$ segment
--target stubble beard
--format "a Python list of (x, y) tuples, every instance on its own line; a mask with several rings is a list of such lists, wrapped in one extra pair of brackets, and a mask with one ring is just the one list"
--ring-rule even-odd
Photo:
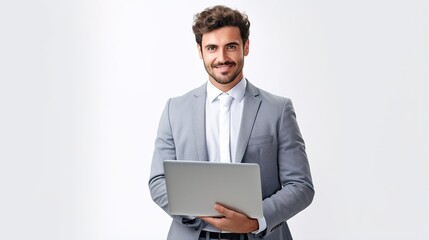
[[(218, 64), (214, 64), (210, 66), (204, 63), (204, 68), (205, 66), (206, 71), (212, 79), (214, 79), (217, 83), (225, 85), (230, 83), (233, 82), (242, 71), (243, 66), (238, 66), (237, 70), (229, 77), (227, 75), (229, 74), (222, 74), (222, 77), (219, 77), (215, 75), (213, 69), (215, 69)], [(235, 62), (231, 64), (233, 64), (236, 66), (239, 64), (235, 63)], [(211, 70), (213, 71), (210, 71)]]

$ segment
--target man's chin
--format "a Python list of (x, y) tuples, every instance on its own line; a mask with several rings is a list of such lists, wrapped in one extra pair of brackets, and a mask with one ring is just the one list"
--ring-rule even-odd
[(224, 85), (232, 83), (235, 79), (236, 78), (226, 76), (223, 76), (215, 78), (215, 81), (219, 83)]
[(226, 85), (231, 83), (234, 81), (232, 80), (228, 80), (230, 79), (224, 80), (215, 79), (217, 83), (218, 82), (220, 84)]

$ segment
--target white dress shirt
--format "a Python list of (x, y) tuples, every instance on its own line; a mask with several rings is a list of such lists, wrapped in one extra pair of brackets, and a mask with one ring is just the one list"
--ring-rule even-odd
[(230, 106), (230, 115), (231, 119), (230, 126), (230, 140), (231, 162), (237, 162), (236, 156), (236, 149), (241, 120), (243, 109), (244, 98), (247, 81), (243, 78), (240, 82), (226, 93), (224, 93), (213, 85), (209, 80), (207, 86), (206, 111), (206, 138), (209, 162), (220, 162), (219, 127), (219, 119), (220, 105), (218, 96), (222, 94), (229, 94), (233, 99)]
[[(213, 85), (209, 80), (207, 86), (206, 111), (206, 139), (208, 154), (208, 160), (211, 162), (220, 162), (219, 127), (219, 116), (220, 108), (219, 101), (217, 97), (222, 94), (228, 94), (233, 97), (230, 107), (231, 120), (230, 124), (230, 140), (231, 162), (240, 162), (240, 159), (236, 159), (236, 153), (238, 137), (241, 124), (241, 121), (244, 103), (244, 96), (246, 91), (247, 81), (244, 77), (241, 81), (226, 93), (224, 93)], [(259, 229), (252, 233), (257, 234), (266, 228), (266, 221), (264, 217), (260, 219), (258, 219)], [(203, 229), (207, 231), (219, 232), (219, 230), (210, 225)]]

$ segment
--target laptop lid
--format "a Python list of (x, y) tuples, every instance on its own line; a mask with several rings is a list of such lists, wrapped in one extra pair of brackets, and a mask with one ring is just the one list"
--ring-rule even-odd
[(242, 213), (251, 218), (259, 218), (263, 217), (262, 203), (261, 182), (259, 165), (246, 163), (217, 163), (197, 161), (165, 160), (164, 167), (169, 208), (170, 215), (207, 216), (220, 216), (214, 209), (215, 203), (219, 203), (224, 206)]

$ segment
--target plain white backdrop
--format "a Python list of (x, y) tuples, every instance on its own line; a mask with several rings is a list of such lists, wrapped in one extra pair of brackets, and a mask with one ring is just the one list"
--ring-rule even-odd
[(221, 3), (246, 12), (251, 20), (250, 53), (246, 60), (244, 74), (252, 83), (275, 94), (289, 97), (293, 100), (301, 130), (305, 140), (317, 194), (312, 205), (289, 221), (295, 239), (334, 240), (397, 240), (402, 239), (425, 240), (429, 238), (429, 57), (429, 3), (423, 0), (299, 1), (171, 1), (99, 0), (61, 1), (47, 0), (0, 0), (0, 239), (87, 240), (165, 239), (170, 222), (170, 218), (151, 201), (147, 184), (158, 119), (168, 97), (180, 95), (204, 83), (207, 77), (197, 51), (191, 28), (193, 15), (206, 7)]

